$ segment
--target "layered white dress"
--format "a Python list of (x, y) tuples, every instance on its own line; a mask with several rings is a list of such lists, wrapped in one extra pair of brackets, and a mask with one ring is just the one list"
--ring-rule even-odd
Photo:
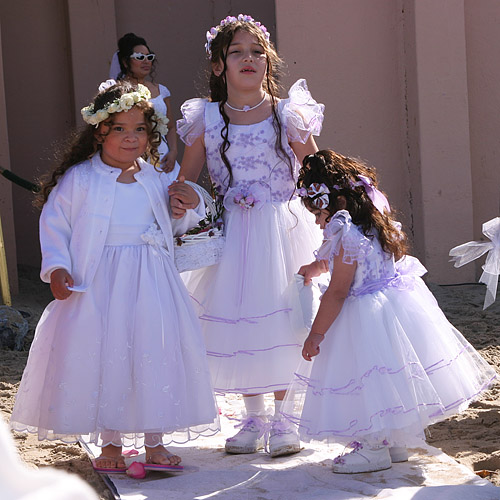
[[(375, 234), (368, 237), (353, 223), (348, 212), (343, 210), (335, 214), (324, 230), (325, 242), (318, 252), (318, 258), (327, 260), (332, 273), (334, 256), (344, 249), (344, 262), (357, 264), (353, 283), (340, 313), (327, 332), (313, 363), (304, 361), (299, 374), (295, 376), (284, 411), (286, 417), (299, 425), (301, 438), (306, 441), (321, 440), (344, 443), (355, 440), (377, 443), (385, 439), (391, 444), (410, 444), (421, 439), (426, 426), (462, 411), (490, 385), (496, 376), (494, 370), (448, 321), (420, 276), (427, 272), (417, 259), (408, 256), (395, 263), (393, 257), (383, 251)], [(309, 366), (311, 375), (305, 376), (305, 364)]]
[(296, 329), (292, 323), (292, 305), (285, 292), (288, 284), (300, 267), (313, 259), (313, 250), (321, 242), (321, 232), (315, 227), (313, 218), (293, 194), (300, 164), (288, 143), (293, 142), (305, 143), (311, 134), (320, 135), (324, 106), (313, 101), (304, 80), (300, 80), (291, 88), (288, 99), (282, 100), (277, 107), (282, 126), (282, 143), (292, 166), (275, 151), (276, 136), (272, 117), (251, 125), (229, 125), (230, 147), (226, 153), (232, 168), (232, 183), (220, 155), (221, 133), (224, 123), (216, 102), (210, 103), (202, 99), (188, 100), (181, 108), (184, 118), (177, 123), (179, 136), (189, 145), (203, 133), (210, 177), (224, 201), (226, 209), (224, 216), (226, 243), (220, 264), (191, 273), (185, 284), (199, 309), (215, 391), (254, 394), (286, 389), (300, 358), (304, 329)]
[[(76, 166), (54, 189), (42, 214), (41, 226), (44, 233), (61, 232), (68, 226), (98, 227), (92, 233), (105, 233), (104, 246), (95, 274), (84, 291), (74, 291), (67, 300), (55, 300), (47, 306), (38, 324), (11, 418), (11, 427), (16, 430), (34, 432), (42, 439), (72, 441), (79, 439), (101, 446), (109, 444), (140, 447), (145, 443), (145, 433), (163, 434), (161, 443), (184, 442), (201, 434), (210, 435), (218, 431), (218, 412), (215, 405), (200, 326), (188, 294), (170, 256), (161, 246), (161, 233), (157, 230), (152, 205), (154, 200), (140, 182), (125, 184), (114, 182), (118, 169), (105, 166), (99, 158), (94, 157), (93, 165)], [(91, 207), (83, 200), (82, 208), (72, 214), (67, 197), (74, 193), (73, 208), (81, 190), (96, 178), (104, 177), (108, 183), (110, 174), (115, 193), (101, 192), (102, 205)], [(161, 187), (160, 175), (143, 162), (139, 180), (149, 178), (153, 188)], [(107, 233), (93, 223), (106, 218), (103, 207), (109, 199), (113, 200)], [(80, 279), (74, 252), (72, 266), (76, 290)], [(85, 260), (90, 261), (99, 255), (99, 247), (94, 243)], [(68, 205), (68, 210), (58, 210), (58, 197)], [(42, 267), (43, 276), (47, 265), (46, 261)], [(47, 249), (47, 261), (52, 260)], [(71, 182), (71, 175), (78, 180)]]
[[(171, 94), (168, 88), (161, 84), (158, 84), (159, 90), (159, 94), (155, 97), (150, 99), (151, 104), (152, 103), (155, 110), (156, 111), (166, 116), (167, 114), (167, 107), (165, 103), (164, 99), (170, 97)], [(167, 142), (165, 136), (162, 136), (161, 142), (158, 148), (158, 153), (160, 157), (160, 163), (162, 160), (169, 151), (168, 143)], [(176, 161), (175, 165), (173, 170), (167, 174), (172, 181), (176, 179), (180, 170), (180, 164)]]

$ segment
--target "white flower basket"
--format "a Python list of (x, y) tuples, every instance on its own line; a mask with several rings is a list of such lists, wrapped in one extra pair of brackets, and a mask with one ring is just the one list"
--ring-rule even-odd
[(210, 194), (204, 189), (198, 185), (185, 181), (190, 184), (203, 196), (206, 208), (207, 216), (210, 220), (210, 224), (201, 232), (194, 234), (188, 234), (178, 237), (174, 237), (174, 256), (175, 264), (179, 272), (190, 271), (213, 265), (219, 262), (223, 252), (225, 241), (222, 226), (216, 226), (216, 219), (217, 212), (214, 200)]

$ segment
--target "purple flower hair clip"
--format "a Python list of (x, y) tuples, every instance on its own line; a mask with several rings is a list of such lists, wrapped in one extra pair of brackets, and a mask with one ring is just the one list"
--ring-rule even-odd
[(205, 45), (206, 52), (210, 58), (212, 54), (211, 49), (212, 40), (213, 41), (224, 26), (234, 23), (238, 21), (250, 23), (254, 24), (258, 28), (262, 31), (268, 43), (270, 39), (270, 34), (265, 26), (261, 23), (255, 20), (249, 15), (240, 14), (236, 17), (232, 16), (228, 16), (224, 19), (221, 20), (219, 25), (211, 28), (206, 33), (206, 37), (207, 41)]

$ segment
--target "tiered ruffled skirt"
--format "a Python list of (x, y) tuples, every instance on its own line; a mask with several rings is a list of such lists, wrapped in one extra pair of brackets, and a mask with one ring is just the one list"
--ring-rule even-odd
[[(291, 421), (299, 424), (301, 438), (306, 441), (321, 440), (345, 443), (355, 440), (365, 440), (376, 443), (385, 439), (392, 444), (409, 444), (421, 438), (425, 427), (463, 410), (489, 386), (496, 376), (495, 371), (448, 321), (431, 293), (420, 278), (415, 277), (412, 286), (389, 286), (374, 293), (347, 298), (340, 314), (328, 331), (313, 364), (304, 361), (292, 385), (284, 412)], [(310, 375), (305, 374), (309, 367)]]
[(321, 243), (321, 232), (314, 224), (312, 215), (302, 206), (299, 200), (294, 200), (289, 203), (266, 203), (248, 210), (237, 208), (226, 212), (225, 228), (226, 244), (221, 262), (217, 265), (192, 273), (187, 279), (187, 286), (198, 308), (204, 334), (213, 384), (216, 391), (253, 394), (284, 390), (288, 387), (300, 359), (302, 345), (306, 330), (295, 326), (292, 311), (292, 304), (287, 293), (287, 287), (300, 266), (311, 262), (314, 258), (313, 252)]

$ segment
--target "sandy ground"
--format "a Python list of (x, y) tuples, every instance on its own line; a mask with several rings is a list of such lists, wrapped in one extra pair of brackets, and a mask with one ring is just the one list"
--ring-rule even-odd
[[(428, 443), (443, 450), (447, 454), (486, 477), (495, 484), (500, 486), (500, 382), (486, 393), (465, 412), (429, 428)], [(437, 286), (431, 283), (430, 287), (448, 318), (500, 373), (500, 298), (487, 311), (482, 310), (485, 289), (480, 285)], [(44, 307), (51, 299), (50, 289), (39, 281), (36, 271), (28, 269), (20, 269), (20, 292), (13, 300), (13, 307), (29, 315), (30, 330), (22, 352), (0, 351), (0, 413), (8, 421), (14, 402), (16, 392), (26, 361), (35, 326)], [(98, 493), (101, 499), (113, 499), (101, 478), (93, 470), (85, 452), (78, 445), (68, 445), (56, 442), (40, 442), (33, 435), (15, 434), (15, 440), (22, 457), (26, 462), (34, 467), (52, 466), (77, 474), (89, 483)]]

